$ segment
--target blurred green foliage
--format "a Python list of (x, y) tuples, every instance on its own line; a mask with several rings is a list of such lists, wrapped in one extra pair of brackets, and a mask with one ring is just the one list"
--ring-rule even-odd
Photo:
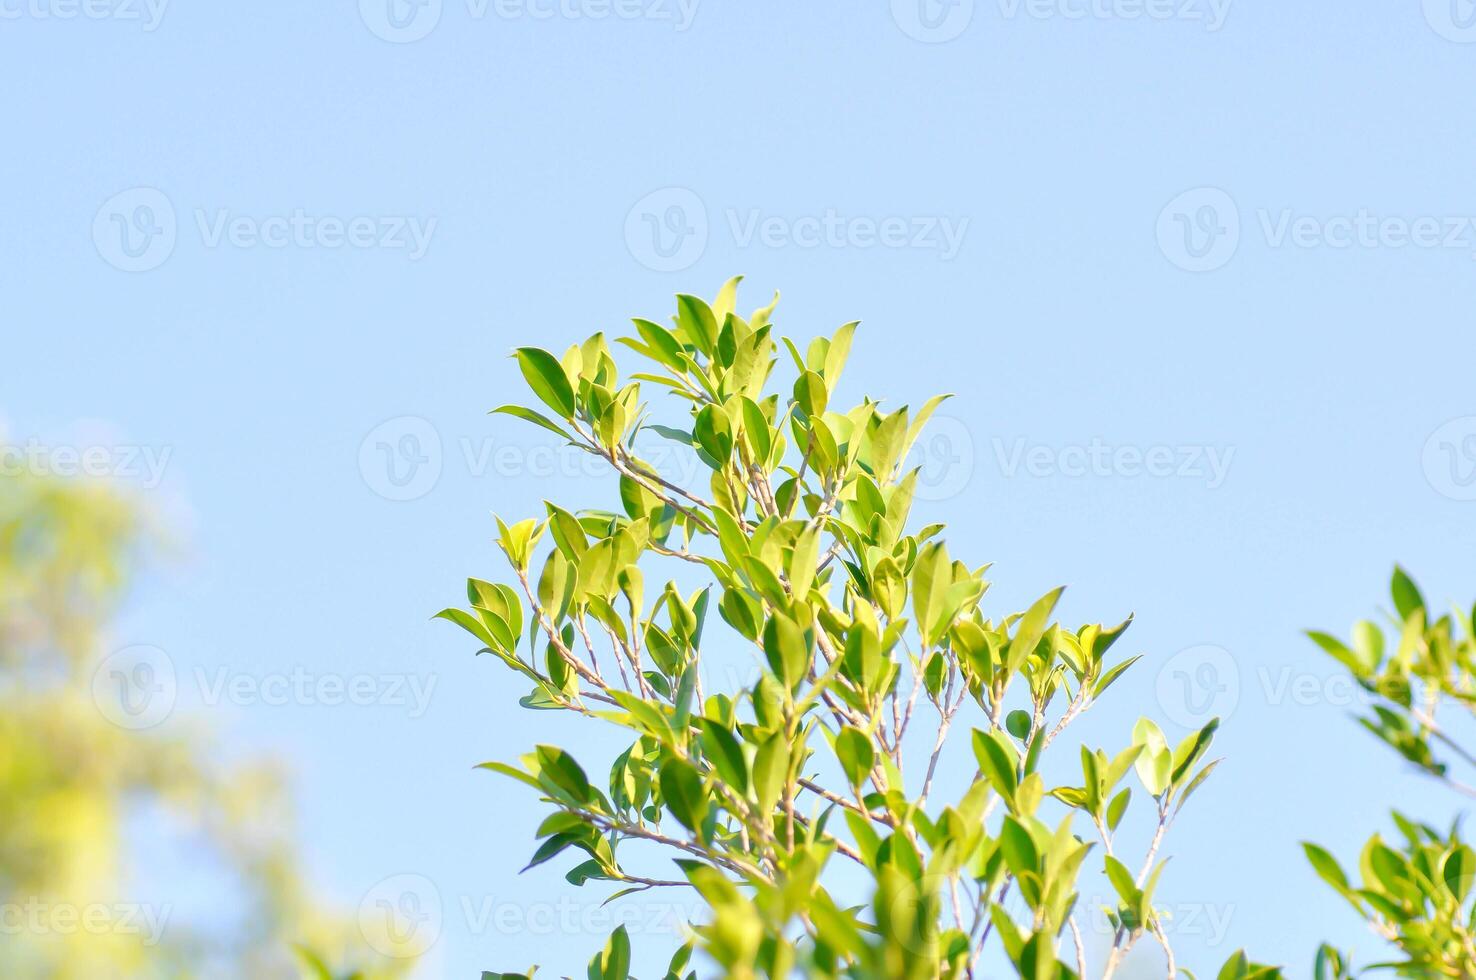
[[(0, 474), (0, 928), (0, 977), (60, 980), (115, 978), (395, 977), (404, 974), (409, 961), (388, 961), (370, 952), (348, 918), (326, 914), (312, 901), (300, 876), (281, 775), (269, 762), (224, 765), (207, 725), (197, 723), (136, 732), (114, 725), (94, 700), (91, 677), (110, 644), (108, 626), (139, 558), (158, 540), (136, 503), (119, 491), (99, 484)], [(188, 909), (145, 887), (129, 829), (133, 821), (168, 822), (205, 853), (199, 856), (230, 869), (225, 898), (208, 909)], [(207, 929), (200, 920), (225, 922)]]

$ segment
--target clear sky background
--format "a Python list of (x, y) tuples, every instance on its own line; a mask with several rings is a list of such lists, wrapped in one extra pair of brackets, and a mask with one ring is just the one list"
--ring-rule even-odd
[[(1476, 597), (1476, 400), (1471, 383), (1476, 282), (1475, 33), (1468, 4), (1146, 0), (955, 0), (953, 5), (562, 0), (212, 4), (0, 0), (2, 359), (0, 409), (11, 444), (105, 449), (108, 469), (140, 490), (183, 545), (140, 582), (111, 645), (162, 649), (178, 680), (169, 726), (210, 718), (230, 755), (279, 752), (293, 767), (305, 851), (325, 897), (348, 908), (430, 883), (443, 908), (422, 975), (458, 977), (541, 962), (550, 974), (579, 973), (612, 922), (552, 864), (521, 876), (540, 809), (517, 785), (470, 767), (551, 740), (606, 759), (611, 733), (515, 707), (523, 687), (432, 613), (459, 600), (466, 575), (500, 575), (490, 515), (532, 516), (545, 496), (594, 505), (610, 486), (515, 420), (485, 414), (522, 391), (509, 348), (531, 342), (556, 349), (637, 316), (667, 317), (675, 291), (711, 294), (728, 275), (746, 273), (745, 308), (782, 289), (779, 327), (801, 338), (863, 320), (841, 395), (917, 403), (936, 391), (956, 392), (922, 458), (932, 488), (917, 517), (950, 521), (954, 553), (996, 563), (990, 609), (1008, 611), (1063, 583), (1069, 621), (1138, 619), (1120, 649), (1147, 655), (1079, 731), (1100, 745), (1123, 745), (1138, 714), (1159, 716), (1172, 736), (1209, 709), (1226, 718), (1216, 751), (1228, 758), (1172, 831), (1161, 899), (1176, 909), (1180, 963), (1209, 972), (1240, 945), (1303, 976), (1324, 937), (1374, 960), (1380, 946), (1308, 869), (1296, 842), (1313, 837), (1349, 861), (1392, 804), (1439, 824), (1456, 815), (1453, 799), (1402, 768), (1348, 720), (1350, 693), (1299, 630), (1346, 627), (1382, 605), (1396, 559), (1442, 604)], [(139, 887), (213, 906), (210, 876), (151, 845)], [(294, 673), (367, 683), (369, 705), (273, 693), (271, 680)], [(647, 973), (669, 947), (650, 902), (631, 931)], [(955, 779), (972, 766), (965, 746), (946, 762)]]

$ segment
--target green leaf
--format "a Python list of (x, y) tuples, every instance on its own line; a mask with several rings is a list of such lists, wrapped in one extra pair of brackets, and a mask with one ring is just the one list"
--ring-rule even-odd
[(470, 633), (485, 646), (493, 650), (506, 650), (504, 643), (490, 631), (486, 624), (463, 610), (454, 608), (447, 608), (436, 614), (432, 619), (442, 619), (455, 623)]
[(781, 795), (788, 777), (789, 759), (789, 741), (782, 732), (776, 732), (765, 739), (759, 746), (755, 756), (753, 771), (754, 793), (761, 812), (772, 812)]
[(556, 544), (569, 559), (576, 561), (588, 550), (588, 543), (583, 530), (578, 521), (573, 515), (549, 501), (544, 501), (549, 517), (548, 526)]
[(730, 459), (734, 443), (732, 427), (726, 413), (715, 405), (710, 404), (703, 407), (697, 415), (694, 426), (693, 437), (696, 444), (706, 455), (704, 461), (714, 468), (721, 468)]
[(1112, 800), (1108, 805), (1106, 819), (1109, 831), (1115, 831), (1125, 812), (1131, 797), (1131, 787), (1124, 787)]
[(1340, 641), (1331, 635), (1317, 631), (1308, 631), (1306, 635), (1328, 654), (1333, 657), (1356, 676), (1363, 676), (1368, 670), (1359, 656), (1349, 649)]
[(810, 665), (811, 655), (802, 630), (792, 619), (777, 611), (764, 626), (763, 643), (768, 662), (775, 675), (792, 691), (807, 675)]
[(828, 395), (824, 378), (814, 371), (806, 370), (795, 382), (793, 390), (794, 398), (805, 416), (812, 417), (824, 414), (827, 405)]
[(1303, 842), (1303, 849), (1310, 863), (1321, 878), (1343, 895), (1349, 894), (1351, 887), (1347, 877), (1334, 857), (1324, 849), (1309, 842)]
[(1159, 797), (1169, 785), (1172, 774), (1172, 754), (1161, 731), (1151, 719), (1143, 718), (1135, 725), (1133, 743), (1144, 747), (1134, 764), (1141, 781), (1152, 796)]
[(721, 779), (740, 793), (746, 793), (749, 782), (748, 768), (741, 746), (732, 732), (725, 726), (709, 718), (701, 718), (700, 723), (702, 732), (701, 739), (704, 754), (713, 765)]
[(744, 277), (739, 275), (730, 278), (722, 285), (712, 305), (713, 314), (717, 321), (721, 322), (730, 314), (734, 312), (736, 305), (736, 296), (739, 285)]
[(701, 776), (691, 764), (681, 759), (671, 759), (661, 766), (659, 772), (659, 783), (663, 800), (672, 814), (688, 829), (694, 832), (700, 832), (706, 815), (707, 799)]
[(1219, 726), (1219, 718), (1212, 718), (1206, 725), (1182, 741), (1173, 754), (1171, 780), (1174, 784), (1181, 784), (1188, 772), (1207, 751)]
[(1068, 806), (1074, 808), (1084, 808), (1087, 804), (1086, 796), (1082, 788), (1070, 787), (1058, 787), (1049, 791), (1048, 795), (1052, 796)]
[(690, 940), (679, 947), (669, 962), (666, 977), (670, 980), (679, 980), (691, 957), (693, 951), (694, 941)]
[(1013, 874), (1017, 876), (1028, 873), (1036, 873), (1039, 867), (1040, 857), (1033, 839), (1026, 828), (1012, 816), (1006, 815), (1001, 826), (999, 842), (1007, 864)]
[(857, 728), (847, 725), (841, 729), (835, 740), (835, 750), (841, 766), (852, 786), (859, 786), (864, 783), (875, 762), (875, 749), (869, 737)]
[(678, 331), (686, 341), (705, 354), (711, 355), (715, 351), (718, 332), (718, 323), (712, 310), (705, 301), (695, 296), (680, 294), (677, 298), (678, 309), (677, 318)]
[(853, 337), (859, 321), (852, 321), (840, 327), (832, 338), (824, 359), (823, 372), (826, 382), (830, 387), (834, 387), (841, 374), (849, 355)]
[(333, 974), (321, 958), (308, 948), (299, 944), (292, 944), (292, 950), (312, 976), (312, 980), (334, 980)]
[(1015, 635), (1011, 638), (1006, 655), (1007, 669), (1013, 674), (1019, 670), (1042, 638), (1049, 623), (1052, 612), (1065, 587), (1059, 587), (1045, 594), (1030, 607), (1017, 623)]
[(1361, 620), (1353, 626), (1353, 645), (1363, 669), (1358, 673), (1370, 673), (1377, 669), (1382, 659), (1384, 650), (1384, 636), (1382, 630), (1375, 624), (1367, 620)]
[(618, 574), (622, 569), (616, 538), (606, 538), (598, 542), (587, 550), (578, 562), (577, 573), (578, 594), (582, 601), (592, 596), (608, 600), (616, 591)]
[(754, 463), (762, 466), (769, 457), (772, 446), (772, 433), (762, 410), (752, 399), (745, 397), (741, 400), (742, 407), (743, 433)]
[(673, 728), (678, 731), (685, 731), (689, 725), (698, 675), (698, 669), (686, 669), (682, 671), (674, 703), (674, 709)]
[(562, 418), (573, 419), (575, 406), (574, 392), (569, 379), (558, 359), (548, 352), (539, 348), (525, 347), (517, 349), (516, 355), (522, 375), (536, 395)]
[(1440, 872), (1441, 878), (1452, 895), (1459, 902), (1463, 902), (1471, 890), (1476, 872), (1476, 853), (1463, 843), (1450, 852), (1443, 860)]
[(667, 329), (651, 321), (634, 317), (633, 322), (641, 336), (646, 342), (655, 360), (676, 371), (683, 372), (686, 367), (686, 357), (679, 342)]
[[(523, 615), (521, 600), (511, 587), (498, 583), (490, 583), (475, 579), (468, 579), (468, 599), (479, 613), (493, 613), (494, 619), (482, 618), (491, 630), (505, 629), (511, 651), (522, 631)], [(496, 633), (499, 639), (503, 638), (501, 633)]]
[(799, 600), (807, 596), (817, 570), (821, 532), (817, 525), (808, 524), (795, 539), (789, 570), (789, 578), (793, 594)]
[(1092, 698), (1098, 698), (1124, 673), (1140, 659), (1142, 655), (1138, 655), (1129, 658), (1106, 671), (1097, 682), (1092, 690)]
[(1034, 933), (1022, 948), (1017, 963), (1022, 980), (1060, 980), (1063, 976), (1061, 967), (1056, 957), (1055, 939), (1048, 931), (1042, 930)]
[(973, 734), (973, 747), (980, 771), (987, 777), (998, 794), (1008, 802), (1012, 801), (1018, 786), (1017, 758), (1013, 749), (1003, 742), (1001, 736), (994, 732), (987, 733), (976, 729)]
[(554, 688), (566, 696), (571, 697), (576, 696), (578, 689), (578, 676), (563, 655), (551, 642), (547, 647), (546, 654), (546, 665), (549, 679)]
[(1175, 813), (1183, 807), (1190, 797), (1215, 769), (1222, 760), (1217, 759), (1208, 763), (1189, 781), (1180, 795)]
[(757, 640), (760, 634), (762, 610), (761, 604), (742, 589), (725, 589), (719, 604), (719, 611), (723, 619), (743, 636), (751, 641)]
[(907, 584), (896, 562), (889, 557), (878, 560), (872, 570), (871, 585), (872, 596), (889, 619), (895, 620), (903, 611), (907, 595)]
[(1124, 906), (1130, 909), (1136, 909), (1141, 902), (1142, 892), (1138, 889), (1131, 873), (1118, 859), (1107, 854), (1104, 858), (1106, 873), (1114, 889), (1122, 900)]
[(943, 625), (940, 621), (946, 602), (946, 593), (951, 582), (952, 568), (945, 546), (940, 542), (931, 542), (922, 548), (914, 564), (912, 579), (912, 597), (917, 626), (925, 644), (930, 646), (937, 641)]
[(679, 429), (657, 424), (646, 424), (643, 428), (655, 432), (664, 438), (688, 446), (693, 446), (693, 440), (689, 432)]
[(588, 968), (588, 980), (629, 980), (631, 949), (626, 927), (622, 924), (611, 935), (603, 951), (592, 959)]
[(535, 789), (543, 789), (538, 780), (528, 773), (503, 763), (493, 761), (479, 764), (474, 768), (484, 769), (511, 777)]
[(1243, 980), (1248, 970), (1248, 962), (1245, 952), (1241, 950), (1233, 954), (1222, 967), (1216, 980)]
[(584, 772), (577, 762), (564, 750), (556, 746), (538, 745), (535, 750), (541, 773), (555, 786), (563, 791), (577, 803), (585, 803), (593, 799), (593, 790)]
[(1424, 600), (1416, 584), (1400, 566), (1396, 565), (1393, 572), (1391, 582), (1391, 594), (1401, 620), (1408, 620), (1415, 611), (1424, 609)]
[(568, 441), (573, 441), (573, 436), (554, 422), (536, 411), (518, 405), (508, 404), (493, 409), (487, 414), (506, 414), (540, 426), (559, 435)]
[(897, 454), (898, 458), (904, 457), (920, 435), (926, 423), (939, 405), (953, 396), (948, 394), (934, 396), (927, 401), (912, 420), (905, 433)]
[(578, 840), (575, 836), (564, 833), (559, 833), (551, 836), (537, 849), (527, 864), (521, 870), (525, 872), (546, 862), (561, 853)]

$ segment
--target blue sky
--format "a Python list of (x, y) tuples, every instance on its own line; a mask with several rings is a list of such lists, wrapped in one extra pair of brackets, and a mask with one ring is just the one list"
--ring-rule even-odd
[[(1379, 947), (1304, 866), (1296, 841), (1312, 836), (1346, 857), (1399, 805), (1440, 824), (1455, 805), (1368, 742), (1348, 719), (1348, 693), (1299, 629), (1345, 628), (1380, 605), (1393, 561), (1409, 566), (1434, 601), (1471, 601), (1476, 410), (1470, 383), (1476, 247), (1472, 76), (1476, 37), (1467, 0), (1392, 5), (1189, 0), (954, 0), (953, 5), (721, 4), (708, 0), (444, 0), (232, 5), (0, 0), (6, 204), (0, 226), (6, 360), (0, 417), (33, 466), (68, 467), (68, 446), (139, 488), (183, 544), (140, 582), (111, 646), (162, 650), (178, 680), (170, 726), (203, 715), (224, 729), (232, 753), (279, 752), (293, 765), (305, 852), (324, 894), (351, 909), (407, 875), (431, 885), (443, 908), (425, 977), (543, 964), (551, 974), (581, 972), (604, 920), (548, 866), (520, 877), (539, 809), (516, 788), (470, 766), (556, 740), (600, 758), (609, 734), (515, 707), (521, 687), (430, 614), (457, 601), (465, 576), (499, 574), (489, 513), (533, 515), (545, 496), (597, 504), (609, 483), (491, 407), (519, 396), (513, 345), (561, 347), (744, 273), (747, 305), (782, 290), (779, 326), (798, 338), (863, 321), (841, 394), (917, 404), (933, 392), (954, 392), (922, 457), (936, 486), (918, 517), (949, 521), (953, 552), (996, 563), (991, 601), (1004, 611), (1065, 583), (1068, 620), (1138, 619), (1124, 643), (1146, 657), (1081, 726), (1082, 737), (1118, 745), (1140, 713), (1164, 718), (1172, 735), (1209, 706), (1223, 714), (1222, 766), (1173, 831), (1162, 898), (1180, 909), (1179, 962), (1207, 970), (1240, 945), (1301, 972), (1324, 937), (1376, 959)], [(657, 962), (649, 907), (636, 950)]]

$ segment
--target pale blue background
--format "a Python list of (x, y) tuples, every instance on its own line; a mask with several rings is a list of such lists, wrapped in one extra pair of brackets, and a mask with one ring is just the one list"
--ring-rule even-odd
[[(1345, 627), (1383, 602), (1390, 563), (1404, 561), (1438, 601), (1472, 599), (1473, 504), (1439, 493), (1421, 462), (1427, 437), (1447, 421), (1472, 415), (1473, 248), (1271, 247), (1256, 213), (1457, 217), (1476, 214), (1475, 46), (1441, 35), (1439, 5), (1239, 2), (1216, 33), (1199, 21), (1012, 16), (980, 0), (959, 37), (937, 45), (910, 38), (887, 5), (701, 3), (685, 32), (666, 20), (477, 17), (452, 0), (427, 38), (399, 45), (375, 36), (352, 3), (176, 3), (151, 33), (132, 21), (20, 17), (0, 21), (4, 366), (0, 404), (11, 438), (76, 443), (102, 419), (121, 442), (171, 449), (165, 482), (146, 496), (186, 538), (185, 555), (141, 583), (115, 641), (163, 647), (179, 669), (435, 674), (438, 687), (424, 718), (396, 706), (203, 708), (188, 690), (170, 724), (201, 710), (227, 729), (231, 753), (278, 750), (294, 767), (309, 865), (327, 896), (351, 909), (380, 878), (408, 871), (434, 880), (448, 913), (423, 975), (458, 977), (541, 962), (550, 975), (581, 972), (599, 937), (506, 935), (469, 924), (460, 900), (530, 903), (568, 895), (560, 861), (519, 878), (539, 810), (519, 787), (469, 767), (553, 739), (607, 759), (610, 733), (515, 708), (522, 686), (429, 614), (457, 600), (466, 574), (500, 575), (489, 514), (532, 515), (545, 495), (599, 501), (601, 480), (476, 472), (461, 444), (535, 446), (542, 437), (486, 410), (519, 392), (509, 348), (530, 341), (556, 348), (637, 315), (666, 317), (674, 291), (712, 292), (728, 274), (747, 273), (746, 308), (782, 288), (779, 324), (798, 337), (864, 320), (842, 392), (914, 402), (944, 390), (973, 456), (949, 472), (958, 495), (918, 510), (952, 522), (955, 553), (996, 563), (990, 609), (1008, 611), (1063, 582), (1071, 620), (1139, 619), (1121, 649), (1148, 655), (1080, 732), (1116, 747), (1140, 712), (1164, 717), (1155, 679), (1174, 652), (1203, 643), (1232, 652), (1242, 684), (1216, 750), (1229, 758), (1171, 835), (1162, 900), (1231, 915), (1222, 941), (1185, 927), (1179, 962), (1209, 972), (1240, 945), (1301, 975), (1323, 937), (1378, 958), (1379, 946), (1306, 868), (1296, 841), (1314, 836), (1348, 859), (1392, 803), (1441, 823), (1456, 803), (1378, 751), (1335, 704), (1270, 704), (1257, 671), (1335, 676), (1298, 630)], [(435, 217), (429, 253), (414, 262), (401, 250), (205, 246), (194, 214), (286, 215)], [(1112, 446), (1233, 446), (1229, 478), (1214, 490), (1201, 478), (1004, 474), (993, 443), (1082, 447), (1097, 438)], [(796, 219), (830, 209), (847, 216), (968, 219), (960, 251), (738, 243), (726, 212)], [(162, 190), (179, 216), (174, 253), (153, 271), (124, 273), (101, 259), (91, 228), (103, 201), (138, 185)], [(1183, 190), (1220, 187), (1240, 208), (1240, 246), (1226, 265), (1204, 274), (1181, 270), (1156, 245), (1160, 210)], [(360, 443), (383, 420), (423, 417), (442, 439), (440, 481), (416, 501), (388, 502), (360, 470)], [(669, 186), (691, 189), (709, 215), (708, 243), (687, 269), (653, 272), (625, 223), (637, 200)], [(647, 974), (667, 941), (637, 935)], [(971, 766), (965, 750), (948, 758), (955, 777)]]

